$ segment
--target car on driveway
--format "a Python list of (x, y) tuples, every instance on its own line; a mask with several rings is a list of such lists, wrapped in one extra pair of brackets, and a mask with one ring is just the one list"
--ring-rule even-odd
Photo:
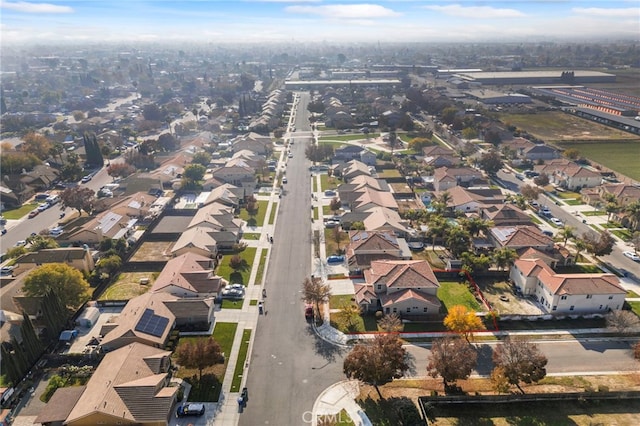
[(26, 246), (27, 243), (26, 240), (20, 240), (16, 242), (15, 246), (18, 247)]
[(630, 259), (637, 262), (640, 262), (640, 256), (633, 251), (624, 251), (623, 254)]
[(245, 289), (244, 285), (240, 284), (231, 284), (223, 289), (220, 296), (224, 299), (240, 299), (244, 298), (245, 293)]
[(205, 408), (204, 404), (200, 403), (190, 403), (184, 404), (179, 406), (176, 412), (176, 417), (197, 416), (201, 416), (205, 413)]
[(92, 178), (92, 176), (91, 175), (87, 175), (85, 176), (81, 179), (81, 183), (85, 183), (89, 182)]
[(336, 264), (343, 263), (345, 259), (344, 256), (336, 255), (332, 255), (327, 258), (327, 263), (330, 264)]

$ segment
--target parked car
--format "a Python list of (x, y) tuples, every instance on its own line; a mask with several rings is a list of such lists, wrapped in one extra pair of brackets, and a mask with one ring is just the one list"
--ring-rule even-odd
[(28, 218), (32, 218), (36, 217), (39, 213), (39, 212), (37, 209), (32, 211), (28, 214)]
[(345, 259), (344, 256), (338, 255), (332, 255), (327, 258), (327, 263), (332, 264), (336, 264), (343, 263)]
[(205, 412), (205, 408), (204, 404), (200, 403), (190, 403), (184, 404), (179, 406), (176, 412), (176, 417), (195, 416), (202, 416)]
[(240, 299), (244, 298), (245, 293), (245, 289), (244, 285), (240, 284), (231, 284), (223, 289), (220, 296), (224, 299)]
[(17, 247), (27, 246), (25, 245), (27, 244), (26, 240), (18, 240), (15, 245)]
[(41, 212), (42, 212), (48, 209), (51, 205), (47, 203), (41, 203), (37, 208), (38, 211)]
[(551, 219), (550, 217), (550, 222), (559, 227), (560, 227), (564, 226), (563, 222), (560, 219), (553, 217)]
[(313, 304), (309, 303), (306, 303), (305, 306), (304, 311), (305, 317), (307, 320), (311, 320), (313, 317)]
[(542, 233), (547, 236), (553, 237), (554, 233), (552, 231), (548, 230), (543, 230)]
[(327, 220), (326, 222), (325, 220), (325, 227), (328, 228), (334, 228), (338, 226), (340, 226), (340, 221), (331, 220)]
[(49, 235), (54, 237), (57, 236), (61, 235), (64, 231), (62, 227), (58, 226), (55, 227), (50, 229), (49, 231)]
[(14, 268), (14, 266), (5, 266), (0, 269), (0, 274), (3, 275), (12, 275)]
[(88, 175), (84, 176), (81, 180), (82, 183), (86, 183), (90, 181), (91, 179), (92, 181), (92, 177), (91, 175)]
[(623, 254), (627, 257), (634, 261), (639, 262), (640, 262), (640, 256), (639, 256), (633, 251), (624, 251)]

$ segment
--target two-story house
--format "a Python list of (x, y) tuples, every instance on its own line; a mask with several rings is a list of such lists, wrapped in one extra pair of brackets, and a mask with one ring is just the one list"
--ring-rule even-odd
[(510, 273), (510, 277), (523, 294), (534, 296), (546, 312), (564, 314), (606, 313), (610, 311), (622, 309), (626, 295), (626, 290), (620, 285), (619, 278), (613, 274), (604, 273), (598, 274), (557, 274), (543, 261), (539, 259), (520, 259), (515, 261)]

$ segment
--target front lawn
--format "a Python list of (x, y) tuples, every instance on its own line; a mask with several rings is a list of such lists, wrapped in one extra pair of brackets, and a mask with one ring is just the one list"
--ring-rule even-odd
[[(324, 232), (326, 253), (328, 256), (339, 253), (339, 251), (344, 250), (348, 242), (348, 236), (345, 232), (341, 231), (335, 231), (341, 228), (325, 228)], [(340, 242), (339, 245), (336, 241), (334, 232), (339, 232), (340, 238)]]
[(338, 179), (327, 174), (323, 174), (320, 176), (321, 180), (321, 191), (324, 192), (324, 191), (337, 188), (341, 183), (342, 182)]
[(242, 309), (244, 301), (244, 299), (238, 300), (223, 299), (222, 301), (221, 308), (226, 309)]
[(248, 212), (245, 208), (241, 209), (239, 217), (247, 222), (248, 226), (252, 227), (257, 226), (263, 226), (267, 208), (268, 202), (267, 200), (257, 200), (258, 209), (258, 213), (254, 216), (250, 216)]
[(245, 233), (242, 235), (242, 239), (249, 240), (259, 240), (261, 235), (260, 233)]
[(350, 303), (351, 303), (353, 298), (354, 298), (354, 295), (332, 295), (330, 298), (329, 304), (329, 308), (332, 309), (338, 309), (345, 304)]
[(238, 254), (243, 260), (243, 266), (241, 269), (234, 271), (229, 264), (230, 260), (236, 254), (225, 254), (217, 269), (217, 274), (228, 280), (231, 283), (240, 283), (246, 286), (248, 283), (251, 271), (251, 268), (255, 258), (257, 248), (253, 247), (248, 247)]
[(629, 241), (632, 237), (631, 231), (624, 229), (625, 230), (619, 229), (616, 230), (612, 230), (611, 233), (624, 241)]
[(272, 205), (272, 208), (270, 214), (269, 220), (269, 224), (273, 224), (274, 223), (278, 208), (278, 203), (274, 202)]
[[(199, 380), (197, 369), (190, 369), (180, 366), (176, 374), (177, 377), (182, 378), (191, 384), (192, 387), (189, 396), (190, 400), (205, 402), (218, 402), (222, 388), (222, 384), (237, 327), (237, 323), (228, 323), (220, 322), (215, 324), (213, 335), (214, 340), (220, 345), (224, 358), (224, 363), (218, 364), (205, 368), (202, 373), (202, 379)], [(185, 342), (209, 337), (181, 337), (176, 350)]]
[(606, 215), (608, 214), (604, 211), (592, 210), (594, 211), (584, 211), (580, 212), (582, 215), (587, 216), (601, 216)]
[(476, 299), (465, 284), (457, 282), (440, 282), (440, 286), (437, 292), (437, 296), (442, 302), (447, 312), (452, 306), (461, 305), (472, 311), (484, 311), (480, 303)]
[(8, 210), (4, 210), (2, 213), (5, 219), (11, 220), (15, 220), (20, 219), (26, 215), (31, 211), (38, 207), (39, 203), (28, 203), (30, 204), (25, 204), (20, 207), (14, 209)]

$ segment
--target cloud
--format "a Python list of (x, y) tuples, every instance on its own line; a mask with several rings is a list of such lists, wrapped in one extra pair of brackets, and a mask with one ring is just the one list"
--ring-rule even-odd
[(462, 6), (458, 4), (453, 5), (439, 6), (440, 5), (424, 6), (425, 9), (427, 9), (440, 12), (447, 15), (463, 18), (486, 19), (519, 18), (527, 15), (515, 9), (500, 9), (488, 6)]
[(342, 5), (303, 6), (299, 5), (286, 7), (285, 10), (290, 13), (307, 14), (319, 15), (326, 18), (341, 19), (366, 19), (377, 18), (396, 17), (401, 15), (401, 14), (382, 6), (373, 4), (345, 4)]
[(53, 13), (57, 14), (62, 13), (73, 13), (74, 11), (72, 7), (51, 4), (47, 3), (31, 3), (22, 1), (14, 2), (0, 1), (0, 8), (25, 13)]
[(573, 8), (572, 11), (577, 14), (585, 16), (589, 16), (607, 18), (627, 18), (639, 14), (639, 9), (637, 8)]

